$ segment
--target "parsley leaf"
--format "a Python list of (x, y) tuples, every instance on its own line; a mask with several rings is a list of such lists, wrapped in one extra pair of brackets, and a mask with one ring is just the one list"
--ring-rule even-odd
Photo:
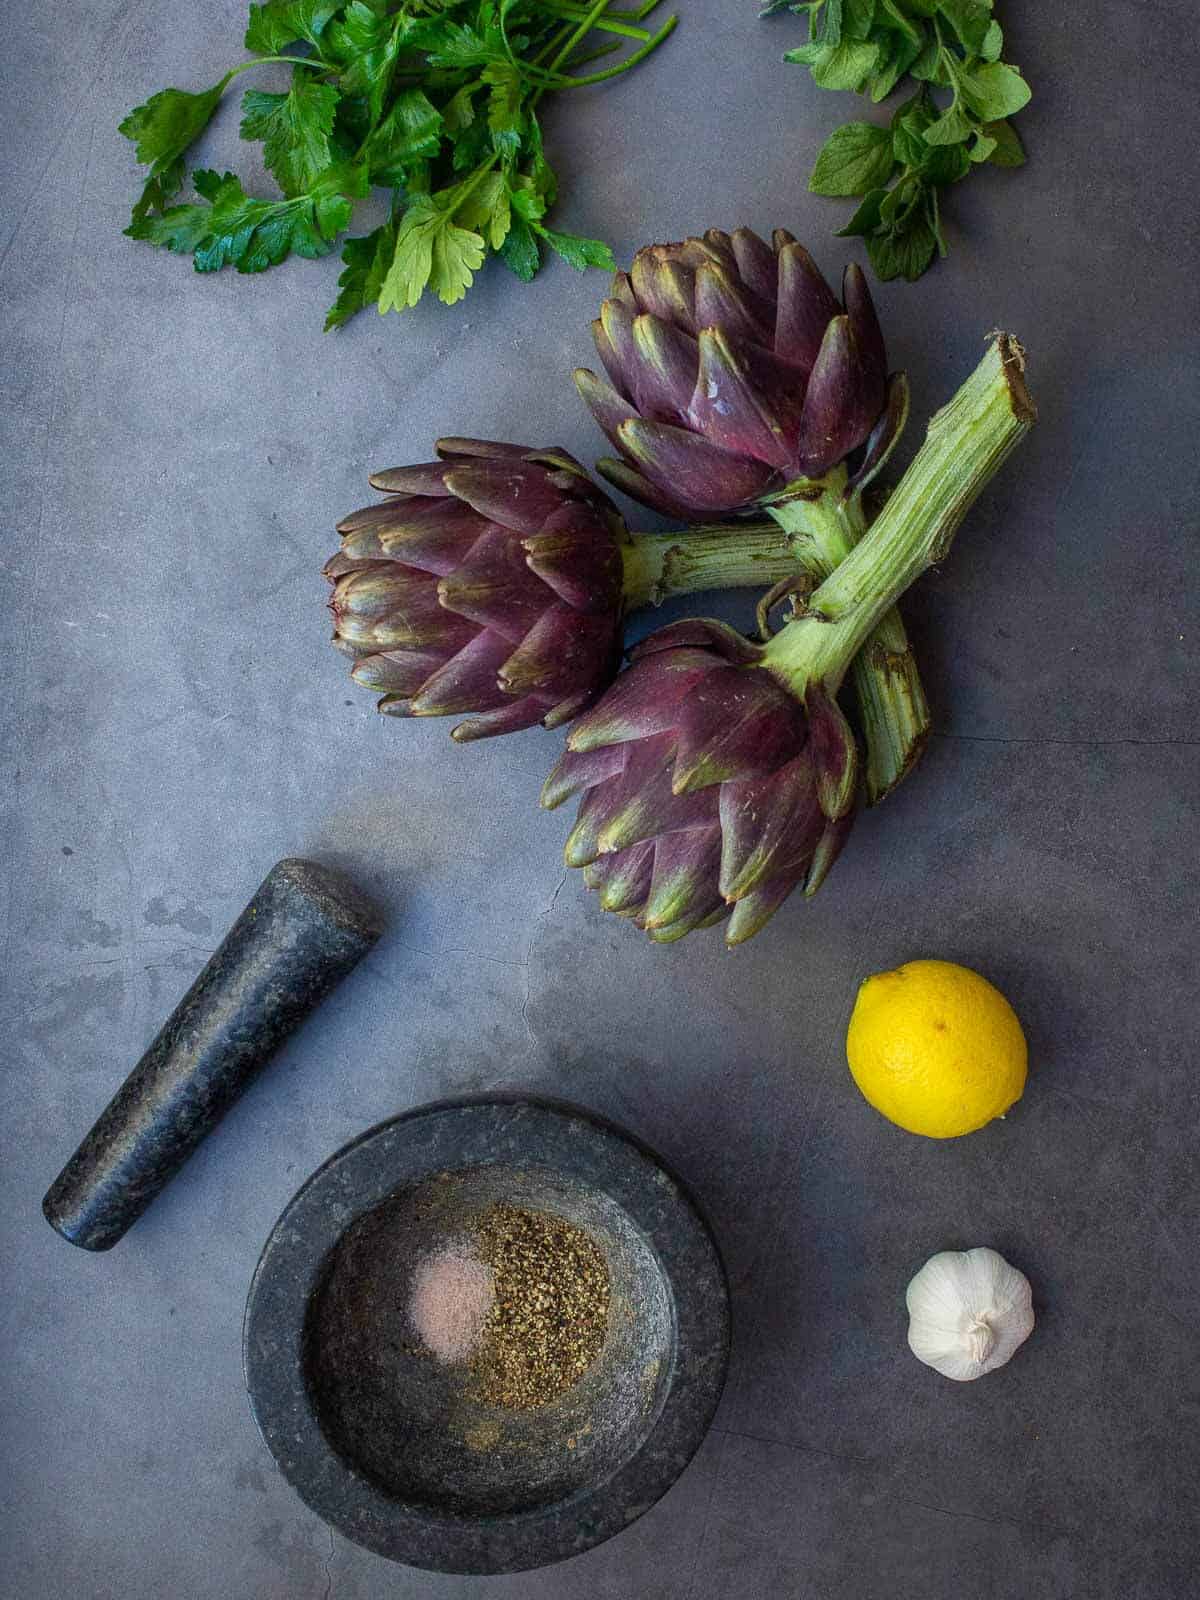
[(539, 267), (540, 259), (536, 238), (528, 222), (519, 216), (514, 216), (510, 230), (500, 250), (501, 258), (513, 273), (524, 282), (532, 281)]
[(537, 232), (558, 255), (576, 270), (582, 271), (592, 267), (612, 272), (616, 271), (616, 264), (610, 247), (603, 242), (557, 231), (538, 225)]
[(427, 287), (448, 305), (461, 300), (485, 256), (484, 240), (476, 233), (453, 223), (456, 190), (418, 198), (407, 207), (398, 226), (393, 257), (379, 292), (379, 311), (400, 310), (416, 305)]
[[(403, 311), (429, 292), (451, 306), (463, 297), (489, 253), (497, 253), (523, 279), (534, 276), (544, 245), (577, 267), (614, 267), (607, 245), (546, 226), (558, 185), (544, 153), (536, 107), (559, 88), (595, 83), (618, 75), (649, 56), (674, 30), (674, 16), (655, 29), (638, 25), (647, 12), (604, 11), (559, 0), (254, 0), (243, 40), (249, 55), (208, 90), (164, 89), (131, 112), (120, 126), (148, 170), (127, 234), (193, 259), (197, 271), (261, 272), (293, 256), (324, 256), (351, 225), (355, 202), (375, 186), (392, 191), (388, 221), (343, 243), (338, 292), (325, 324), (337, 328), (366, 306)], [(287, 90), (251, 88), (243, 98), (240, 135), (261, 145), (261, 161), (279, 187), (266, 196), (249, 193), (235, 173), (194, 172), (195, 195), (182, 201), (187, 149), (206, 128), (234, 76), (272, 61), (293, 64)], [(833, 14), (841, 48), (875, 58), (870, 33), (876, 0), (811, 0), (814, 11)], [(589, 73), (584, 63), (618, 48), (628, 51), (616, 65)]]
[(331, 137), (339, 96), (337, 88), (314, 80), (311, 74), (297, 70), (293, 74), (293, 83), (286, 95), (249, 90), (243, 98), (242, 138), (263, 140), (263, 160), (286, 196), (302, 194), (331, 161)]
[(504, 174), (493, 171), (486, 176), (457, 207), (456, 218), (461, 225), (483, 232), (492, 249), (499, 250), (511, 226), (511, 199)]
[(173, 207), (158, 216), (143, 218), (126, 230), (130, 236), (165, 246), (176, 253), (194, 253), (197, 272), (212, 272), (233, 264), (240, 273), (255, 273), (280, 263), (291, 253), (314, 258), (328, 254), (338, 233), (348, 223), (354, 197), (365, 192), (363, 169), (344, 166), (330, 168), (315, 181), (311, 192), (275, 203), (247, 196), (235, 174), (200, 170), (193, 175), (198, 201)]
[(266, 0), (265, 4), (252, 4), (243, 44), (250, 53), (274, 56), (289, 45), (302, 41), (318, 46), (323, 29), (339, 8), (336, 0)]
[(340, 294), (326, 316), (325, 331), (341, 326), (360, 310), (377, 301), (389, 266), (395, 254), (397, 222), (391, 219), (368, 235), (346, 239), (342, 254), (344, 269), (338, 280)]
[(522, 106), (523, 94), (521, 74), (518, 68), (509, 61), (493, 61), (486, 66), (481, 75), (483, 82), (489, 86), (488, 111), (488, 124), (494, 148), (503, 156), (514, 156), (520, 148), (522, 140)]
[(324, 53), (340, 65), (339, 84), (346, 96), (365, 96), (371, 124), (379, 121), (402, 45), (407, 42), (406, 20), (403, 14), (394, 18), (361, 0), (352, 0), (340, 18), (329, 25), (324, 44)]
[[(493, 63), (507, 62), (509, 58), (504, 37), (498, 22), (488, 9), (480, 11), (480, 24), (476, 27), (459, 23), (446, 23), (436, 31), (436, 44), (432, 45), (429, 57), (430, 65), (435, 67), (456, 68), (480, 67)], [(432, 41), (435, 30), (427, 29), (426, 34)]]
[(370, 168), (372, 183), (401, 187), (414, 163), (436, 157), (441, 144), (445, 118), (420, 89), (407, 89), (397, 96), (386, 116), (364, 142), (360, 153)]
[(196, 94), (167, 87), (129, 113), (119, 125), (118, 132), (135, 142), (137, 161), (152, 166), (143, 191), (133, 210), (132, 221), (136, 223), (175, 195), (182, 185), (184, 176), (183, 154), (209, 123), (231, 78), (231, 72), (209, 89)]

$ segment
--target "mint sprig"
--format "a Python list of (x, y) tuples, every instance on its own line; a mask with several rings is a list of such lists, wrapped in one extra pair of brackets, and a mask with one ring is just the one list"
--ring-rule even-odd
[(947, 247), (940, 219), (941, 192), (983, 163), (1012, 168), (1025, 162), (1021, 141), (1008, 119), (1028, 103), (1032, 92), (1016, 67), (1001, 61), (1003, 34), (989, 0), (766, 0), (763, 16), (785, 9), (806, 16), (808, 41), (786, 53), (785, 60), (807, 66), (818, 86), (869, 95), (876, 104), (889, 97), (907, 75), (921, 86), (894, 114), (889, 127), (856, 120), (836, 129), (821, 149), (808, 182), (812, 193), (860, 199), (861, 203), (840, 235), (861, 236), (878, 277), (917, 279)]
[[(370, 234), (345, 240), (338, 297), (325, 326), (338, 328), (360, 309), (404, 310), (431, 292), (450, 306), (462, 298), (489, 254), (497, 254), (522, 281), (533, 278), (547, 248), (578, 269), (614, 266), (607, 244), (549, 228), (544, 219), (556, 200), (557, 180), (545, 156), (537, 108), (543, 96), (614, 78), (646, 58), (674, 29), (674, 15), (655, 31), (640, 25), (659, 0), (621, 10), (619, 0), (269, 0), (251, 6), (244, 44), (252, 56), (198, 94), (169, 87), (134, 109), (119, 126), (149, 171), (126, 234), (192, 257), (197, 271), (260, 272), (292, 256), (328, 255), (351, 222), (355, 202), (376, 187), (392, 191), (390, 219)], [(263, 160), (283, 198), (251, 197), (233, 173), (193, 172), (194, 198), (180, 203), (187, 150), (207, 128), (235, 77), (270, 62), (290, 67), (291, 83), (284, 92), (248, 91), (242, 101), (241, 137), (261, 143)], [(589, 72), (584, 64), (621, 47), (627, 52), (614, 64)]]

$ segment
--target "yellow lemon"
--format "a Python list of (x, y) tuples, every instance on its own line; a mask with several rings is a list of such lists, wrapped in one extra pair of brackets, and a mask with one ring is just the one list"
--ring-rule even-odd
[(918, 960), (868, 978), (859, 991), (847, 1034), (847, 1057), (852, 1074), (865, 1099), (885, 1117), (908, 1131), (934, 1138), (950, 1138), (975, 1131), (1005, 1112), (1020, 1098), (1026, 1081), (1027, 1047), (1021, 1026), (1009, 1002), (992, 984), (971, 969), (940, 960)]

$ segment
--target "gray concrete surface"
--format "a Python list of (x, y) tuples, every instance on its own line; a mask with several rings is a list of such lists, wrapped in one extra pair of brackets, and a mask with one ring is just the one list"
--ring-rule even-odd
[[(859, 827), (827, 887), (734, 957), (711, 936), (659, 951), (595, 909), (559, 862), (567, 821), (534, 803), (558, 741), (541, 731), (460, 751), (444, 729), (380, 720), (328, 647), (321, 568), (336, 517), (364, 499), (367, 468), (421, 459), (440, 430), (555, 441), (590, 457), (598, 441), (566, 375), (584, 357), (603, 281), (551, 265), (530, 289), (493, 269), (464, 303), (320, 334), (338, 263), (295, 263), (256, 280), (210, 276), (120, 237), (136, 174), (115, 122), (166, 82), (206, 85), (239, 56), (241, 1), (83, 0), (68, 8), (8, 8), (4, 85), (2, 307), (6, 388), (5, 986), (0, 1592), (8, 1600), (516, 1600), (950, 1600), (1180, 1600), (1196, 1591), (1200, 1500), (1195, 1041), (1197, 328), (1194, 89), (1184, 0), (999, 8), (1037, 97), (1020, 122), (1034, 159), (1023, 173), (976, 176), (952, 198), (949, 263), (878, 295), (894, 362), (909, 369), (922, 419), (973, 365), (989, 327), (1010, 326), (1027, 341), (1042, 423), (972, 516), (949, 561), (909, 599), (938, 729), (920, 773)], [(290, 1494), (257, 1436), (242, 1393), (239, 1346), (243, 1298), (262, 1239), (297, 1183), (338, 1145), (374, 1121), (431, 1097), (490, 1087), (544, 1089), (614, 1116), (660, 1148), (702, 1195), (728, 1255), (737, 1315), (732, 1378), (710, 1439), (671, 1495), (630, 1531), (562, 1568), (498, 1581), (440, 1578), (388, 1565), (334, 1536)], [(68, 1248), (39, 1217), (40, 1194), (273, 860), (312, 851), (358, 872), (390, 906), (392, 931), (121, 1246), (97, 1259)], [(798, 25), (756, 22), (751, 1), (681, 0), (682, 27), (649, 67), (549, 118), (566, 224), (611, 238), (618, 252), (713, 225), (790, 226), (832, 271), (858, 247), (831, 237), (846, 208), (804, 193), (811, 152), (853, 105), (778, 62)], [(930, 953), (974, 964), (1007, 990), (1028, 1028), (1033, 1064), (1027, 1096), (1004, 1124), (947, 1145), (908, 1138), (873, 1115), (851, 1087), (841, 1044), (856, 985), (867, 972)], [(1011, 1368), (974, 1386), (950, 1386), (908, 1355), (902, 1293), (910, 1273), (935, 1249), (983, 1243), (1002, 1249), (1033, 1278), (1039, 1326)], [(239, 161), (232, 106), (207, 143), (211, 161)]]

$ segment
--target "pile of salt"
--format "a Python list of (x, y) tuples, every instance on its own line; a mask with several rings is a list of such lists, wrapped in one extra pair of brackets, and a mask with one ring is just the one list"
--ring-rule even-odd
[(442, 1362), (455, 1363), (466, 1360), (476, 1348), (494, 1301), (493, 1270), (473, 1256), (464, 1245), (448, 1245), (428, 1257), (415, 1268), (409, 1314), (414, 1328), (425, 1347)]

